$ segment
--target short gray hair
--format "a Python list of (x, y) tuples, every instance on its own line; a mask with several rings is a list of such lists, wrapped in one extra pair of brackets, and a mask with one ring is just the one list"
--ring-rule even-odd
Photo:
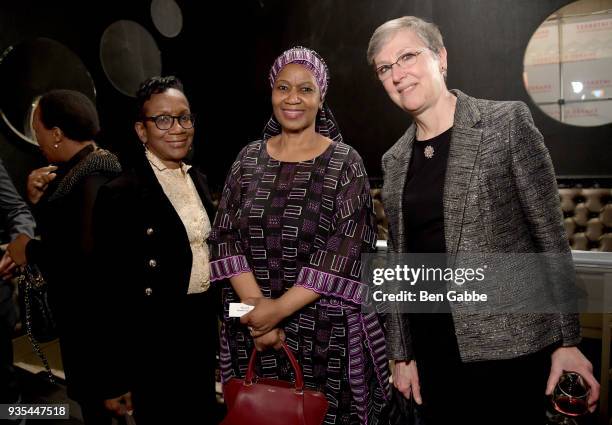
[(383, 45), (400, 30), (411, 30), (421, 39), (428, 49), (437, 54), (444, 48), (443, 39), (438, 26), (415, 16), (404, 16), (386, 22), (378, 27), (374, 32), (370, 40), (367, 51), (367, 60), (370, 65), (374, 65), (374, 58), (380, 51)]

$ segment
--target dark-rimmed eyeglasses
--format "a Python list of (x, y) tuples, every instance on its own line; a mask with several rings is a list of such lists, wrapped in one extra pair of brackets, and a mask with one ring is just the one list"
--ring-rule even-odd
[(174, 125), (174, 121), (177, 120), (180, 126), (184, 129), (190, 129), (194, 127), (195, 121), (195, 114), (185, 114), (177, 116), (170, 115), (164, 114), (165, 115), (149, 116), (142, 117), (142, 121), (153, 121), (156, 127), (160, 130), (169, 130)]
[(399, 57), (396, 61), (390, 64), (385, 64), (380, 66), (376, 68), (376, 73), (378, 77), (381, 81), (386, 80), (391, 74), (393, 66), (397, 64), (401, 69), (406, 69), (416, 64), (418, 55), (422, 53), (425, 49), (420, 50), (408, 52), (401, 55)]

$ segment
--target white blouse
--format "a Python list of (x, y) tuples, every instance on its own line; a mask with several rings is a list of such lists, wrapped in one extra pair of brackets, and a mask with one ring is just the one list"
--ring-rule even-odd
[(169, 199), (186, 229), (192, 253), (192, 265), (188, 293), (200, 293), (206, 291), (210, 285), (209, 249), (206, 242), (211, 230), (211, 223), (193, 182), (188, 173), (191, 166), (184, 163), (178, 169), (170, 169), (154, 154), (146, 148), (146, 155), (159, 182), (165, 194)]

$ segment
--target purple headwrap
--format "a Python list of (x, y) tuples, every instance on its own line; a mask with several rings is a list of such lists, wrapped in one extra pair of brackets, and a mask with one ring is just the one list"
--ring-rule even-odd
[[(274, 62), (269, 73), (269, 79), (272, 89), (277, 77), (280, 72), (286, 65), (294, 63), (302, 65), (312, 72), (319, 88), (323, 102), (322, 107), (317, 115), (316, 124), (316, 131), (321, 134), (335, 141), (342, 142), (343, 139), (331, 110), (324, 100), (328, 89), (329, 79), (329, 72), (326, 64), (320, 55), (313, 50), (301, 46), (297, 46), (283, 52)], [(263, 134), (264, 140), (281, 133), (281, 126), (273, 115), (264, 128)]]
[(277, 77), (280, 72), (286, 65), (294, 63), (300, 64), (310, 70), (313, 74), (317, 82), (321, 94), (321, 98), (324, 99), (327, 92), (329, 78), (329, 74), (327, 66), (319, 54), (312, 50), (301, 46), (296, 46), (286, 51), (277, 58), (271, 68), (269, 75), (270, 86), (273, 88)]

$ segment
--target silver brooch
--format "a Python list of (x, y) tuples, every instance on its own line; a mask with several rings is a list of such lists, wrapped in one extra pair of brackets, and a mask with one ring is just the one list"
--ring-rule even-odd
[(433, 158), (434, 154), (434, 149), (431, 145), (427, 145), (424, 150), (424, 154), (427, 159), (429, 159)]

